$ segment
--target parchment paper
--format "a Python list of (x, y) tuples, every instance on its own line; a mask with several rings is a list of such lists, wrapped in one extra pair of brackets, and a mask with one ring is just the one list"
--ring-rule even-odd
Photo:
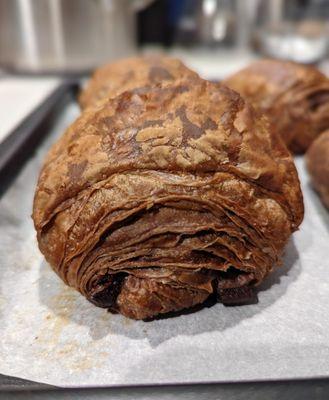
[(50, 144), (77, 115), (77, 107), (70, 105), (38, 153), (29, 163), (0, 203), (0, 373), (62, 386), (79, 386), (124, 384), (254, 380), (329, 376), (329, 215), (309, 186), (302, 158), (296, 159), (305, 197), (305, 219), (299, 232), (295, 234), (287, 247), (283, 265), (263, 285), (259, 293), (259, 304), (232, 308), (218, 304), (195, 313), (151, 322), (133, 321), (94, 306), (73, 290), (65, 286), (45, 262), (38, 250), (30, 216), (35, 183), (45, 150)]

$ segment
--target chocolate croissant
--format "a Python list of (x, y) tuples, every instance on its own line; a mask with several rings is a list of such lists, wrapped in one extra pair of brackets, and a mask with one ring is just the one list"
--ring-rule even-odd
[(149, 55), (124, 59), (99, 67), (94, 73), (84, 90), (80, 93), (79, 100), (80, 107), (84, 109), (95, 106), (100, 101), (109, 97), (113, 97), (127, 90), (168, 81), (173, 81), (178, 78), (189, 77), (197, 77), (198, 75), (186, 67), (182, 62), (177, 59), (162, 55)]
[(257, 108), (266, 113), (274, 127), (279, 133), (290, 150), (295, 153), (303, 153), (320, 133), (329, 128), (329, 79), (315, 68), (291, 62), (275, 60), (262, 60), (254, 63), (226, 79), (223, 83), (237, 91)]
[(308, 150), (306, 154), (306, 159), (308, 170), (311, 176), (312, 184), (318, 193), (325, 206), (329, 209), (329, 129), (320, 135), (312, 144)]
[(50, 150), (40, 175), (35, 195), (33, 217), (40, 249), (50, 264), (64, 282), (75, 288), (94, 304), (136, 319), (148, 319), (164, 313), (186, 309), (202, 303), (211, 296), (227, 304), (243, 302), (252, 296), (253, 288), (261, 282), (278, 262), (283, 249), (292, 232), (296, 230), (303, 217), (303, 204), (298, 177), (292, 158), (279, 137), (272, 132), (265, 118), (259, 115), (236, 93), (224, 86), (199, 79), (189, 80), (184, 79), (158, 86), (140, 88), (127, 91), (103, 103), (102, 107), (82, 114)]

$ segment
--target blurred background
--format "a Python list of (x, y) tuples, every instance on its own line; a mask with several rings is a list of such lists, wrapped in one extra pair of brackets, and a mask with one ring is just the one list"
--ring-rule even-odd
[(329, 29), (329, 0), (0, 0), (0, 144), (21, 121), (41, 104), (67, 77), (84, 78), (98, 65), (120, 58), (140, 53), (165, 52), (179, 58), (205, 78), (219, 80), (243, 67), (258, 57), (268, 56), (317, 64), (325, 73), (329, 71), (328, 53)]
[[(255, 57), (262, 55), (287, 59), (308, 63), (321, 63), (328, 57), (329, 25), (329, 0), (0, 0), (0, 69), (10, 72), (29, 73), (86, 73), (101, 63), (140, 52), (157, 51), (164, 50), (179, 56), (197, 69), (206, 70), (208, 75), (225, 75), (225, 63), (236, 63), (237, 67)], [(216, 72), (216, 65), (221, 67)]]

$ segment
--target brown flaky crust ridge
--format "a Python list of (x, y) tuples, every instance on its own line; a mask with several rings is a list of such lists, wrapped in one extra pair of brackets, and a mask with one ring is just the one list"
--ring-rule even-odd
[(292, 62), (276, 60), (261, 60), (252, 64), (228, 78), (223, 83), (237, 91), (257, 108), (266, 113), (271, 122), (283, 139), (289, 149), (295, 153), (303, 153), (320, 133), (329, 128), (329, 79), (315, 68)]
[(160, 85), (129, 90), (105, 102), (95, 110), (84, 112), (51, 149), (41, 172), (35, 196), (33, 216), (40, 248), (48, 261), (61, 278), (97, 305), (110, 308), (134, 319), (149, 318), (161, 313), (180, 310), (202, 303), (213, 293), (224, 297), (233, 295), (239, 287), (244, 293), (262, 281), (278, 261), (283, 248), (292, 232), (297, 229), (303, 217), (303, 205), (298, 178), (292, 158), (278, 136), (273, 134), (265, 118), (260, 116), (236, 93), (226, 87), (196, 78), (182, 79)]
[(312, 144), (308, 150), (306, 154), (306, 159), (308, 170), (311, 176), (312, 185), (316, 190), (319, 194), (321, 199), (326, 207), (329, 209), (329, 129), (320, 135)]
[(133, 57), (127, 59), (123, 59), (97, 68), (86, 86), (79, 95), (79, 103), (82, 109), (93, 107), (101, 101), (110, 97), (114, 97), (125, 91), (141, 87), (152, 85), (159, 83), (174, 81), (178, 79), (186, 77), (194, 78), (198, 75), (189, 69), (179, 60), (168, 56), (160, 55), (147, 55), (143, 56)]

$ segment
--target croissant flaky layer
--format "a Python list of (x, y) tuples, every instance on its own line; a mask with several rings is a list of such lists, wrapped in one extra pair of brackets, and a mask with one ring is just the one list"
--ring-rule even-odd
[(320, 135), (312, 144), (309, 149), (306, 155), (306, 158), (308, 170), (311, 176), (312, 183), (314, 187), (319, 194), (325, 206), (329, 209), (329, 129)]
[(113, 97), (127, 90), (152, 85), (159, 83), (174, 81), (179, 78), (190, 77), (195, 79), (198, 75), (185, 66), (180, 60), (171, 57), (160, 55), (148, 55), (141, 57), (135, 57), (119, 60), (96, 69), (92, 77), (85, 88), (82, 91), (79, 97), (79, 102), (82, 109), (94, 107), (101, 101), (109, 97)]
[(224, 84), (237, 91), (257, 108), (266, 113), (275, 128), (281, 136), (290, 150), (295, 153), (303, 153), (320, 133), (329, 128), (329, 79), (314, 67), (304, 65), (286, 61), (274, 60), (262, 60), (254, 63), (225, 80)]
[(181, 310), (202, 303), (213, 294), (227, 304), (249, 297), (251, 288), (260, 283), (276, 264), (291, 233), (296, 230), (303, 217), (303, 202), (297, 175), (292, 158), (279, 137), (271, 131), (266, 119), (258, 114), (236, 93), (221, 85), (190, 77), (157, 86), (134, 89), (108, 100), (95, 110), (84, 112), (49, 152), (40, 176), (35, 196), (33, 216), (40, 248), (51, 266), (66, 283), (79, 291), (96, 305), (109, 308), (134, 319), (145, 319), (164, 313)]

